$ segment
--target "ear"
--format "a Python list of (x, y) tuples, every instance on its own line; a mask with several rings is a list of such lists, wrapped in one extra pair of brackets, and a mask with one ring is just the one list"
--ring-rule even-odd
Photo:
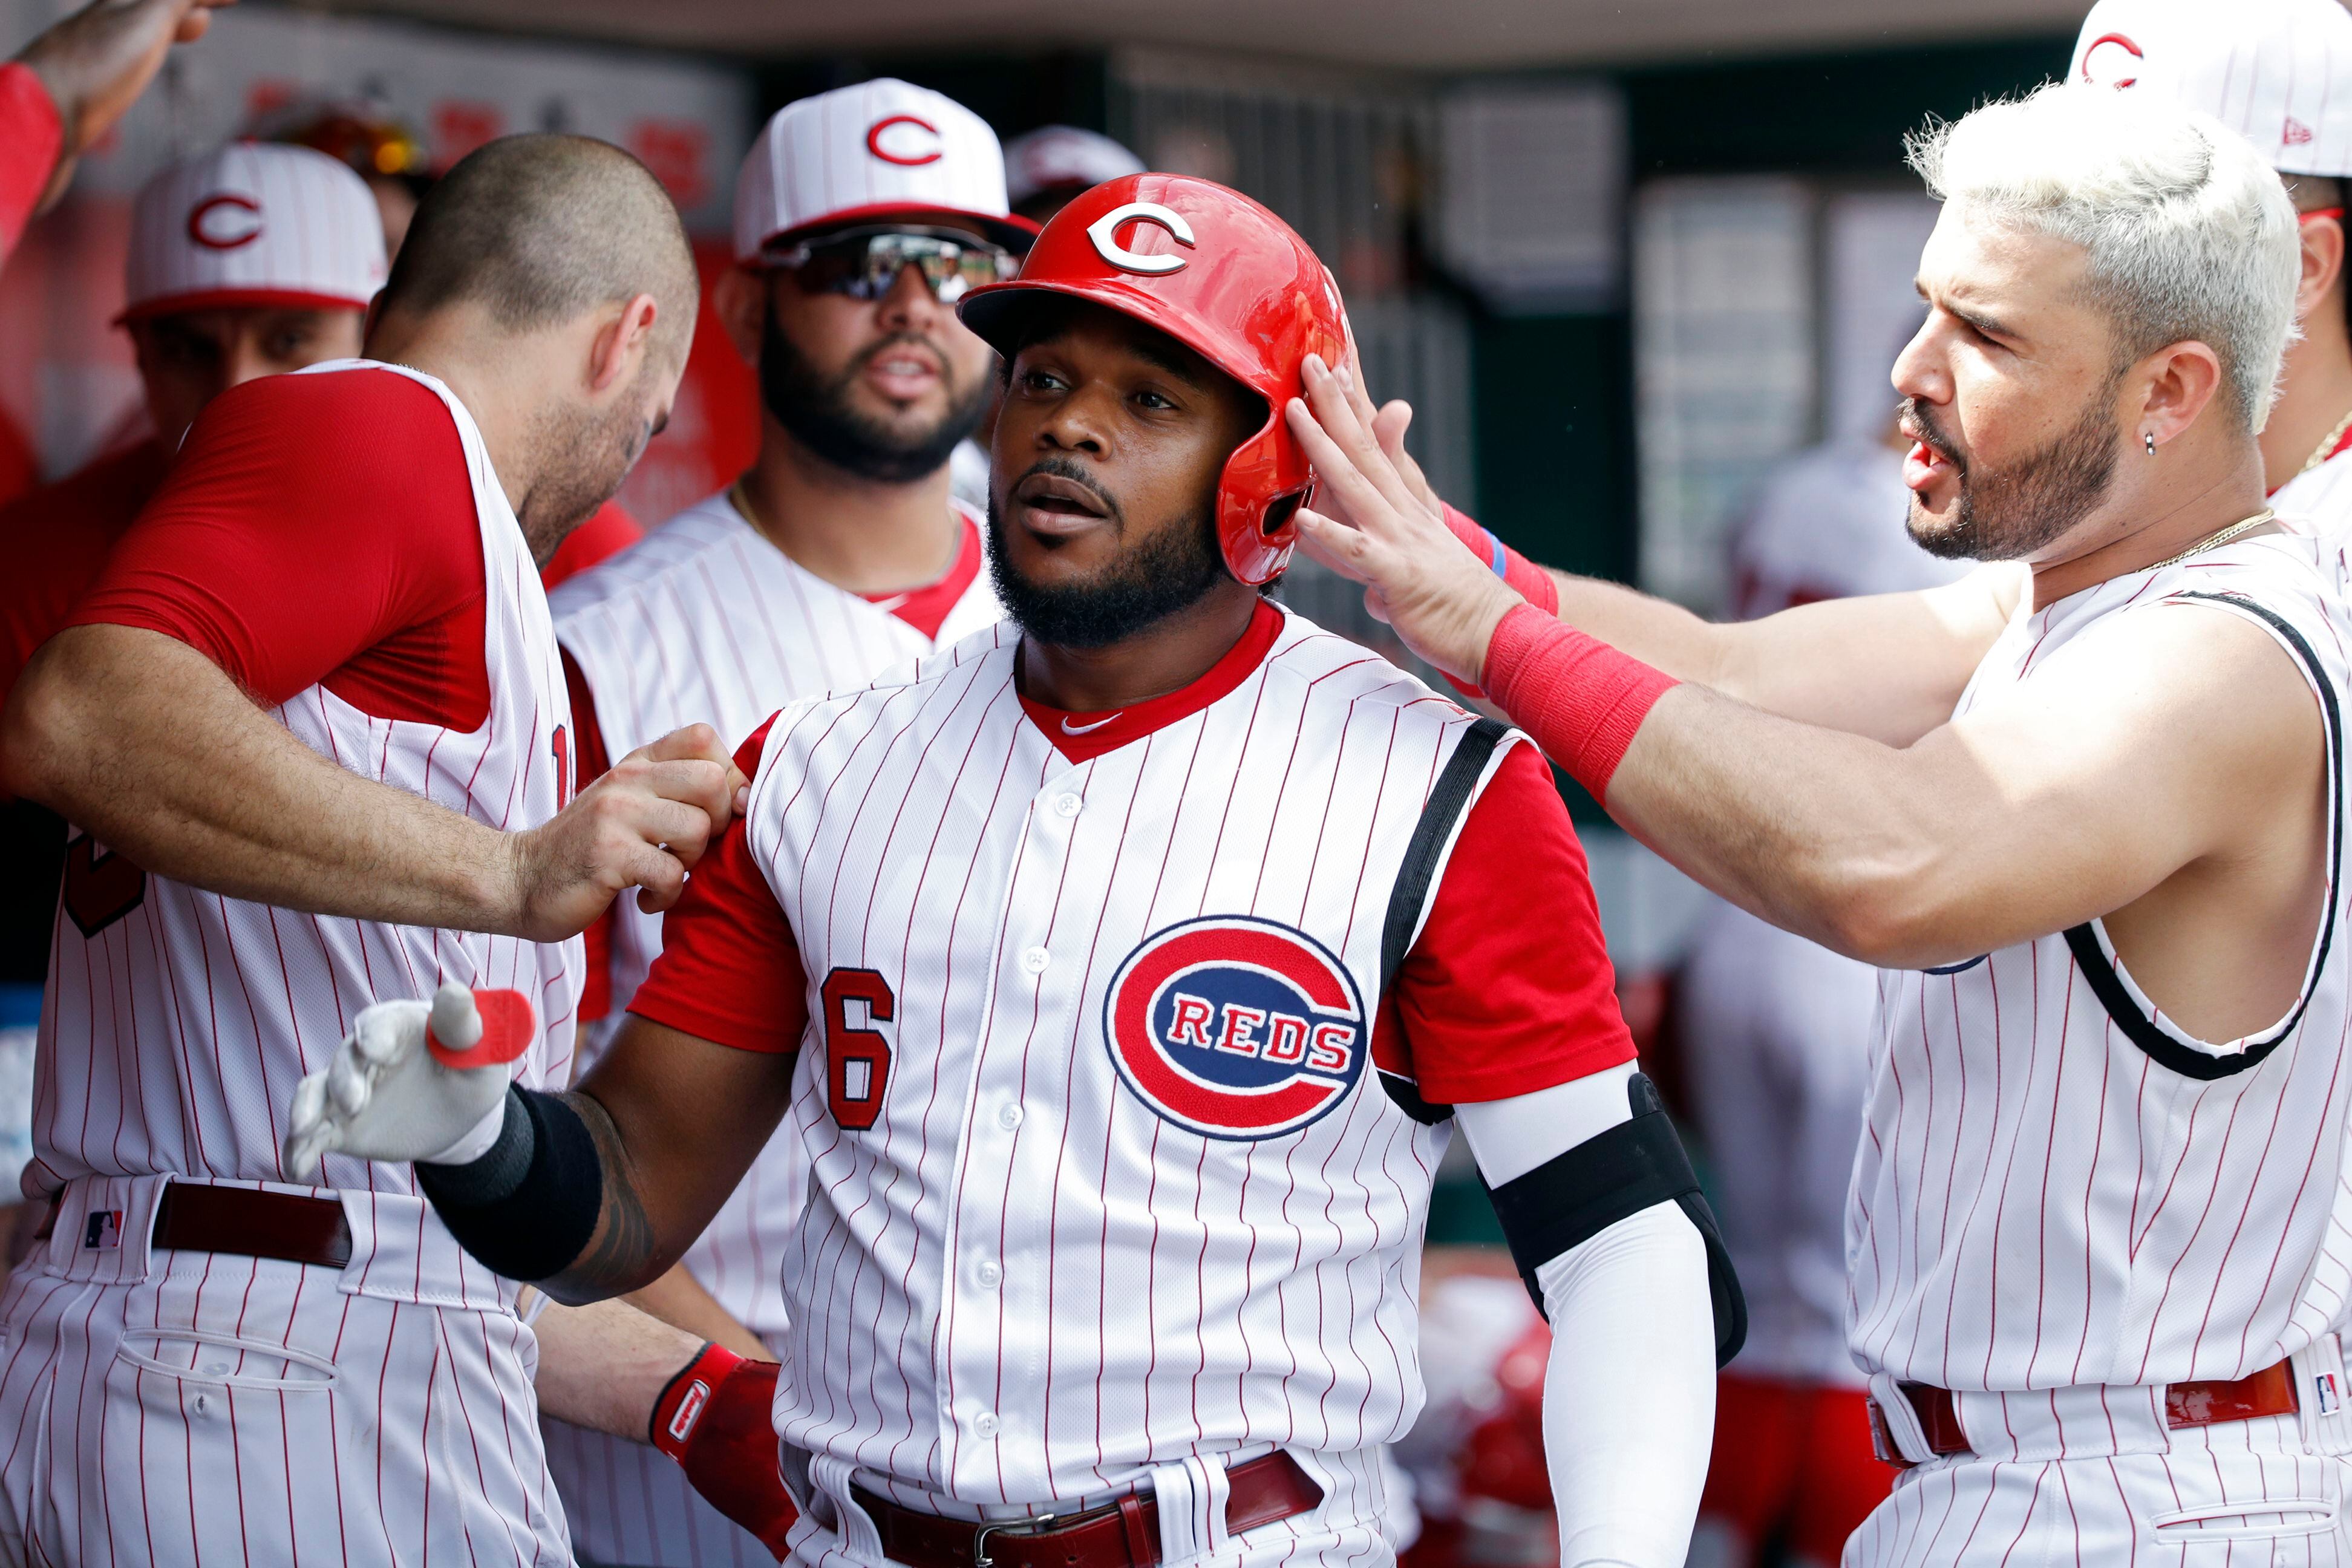
[(2126, 425), (2126, 438), (2136, 446), (2147, 436), (2152, 436), (2159, 447), (2187, 431), (2219, 396), (2222, 388), (2222, 372), (2215, 351), (2201, 342), (2189, 339), (2159, 350), (2144, 359), (2126, 384), (2143, 388), (2137, 416)]
[(660, 310), (652, 294), (637, 294), (624, 302), (618, 313), (599, 328), (591, 342), (588, 383), (591, 393), (602, 396), (631, 383), (651, 350), (653, 331)]
[(712, 309), (740, 356), (749, 364), (757, 365), (768, 305), (767, 276), (754, 268), (738, 264), (724, 270), (716, 280), (709, 298)]
[(2311, 218), (2300, 223), (2301, 273), (2296, 295), (2296, 318), (2299, 322), (2313, 320), (2320, 306), (2333, 294), (2343, 274), (2347, 238), (2342, 219)]

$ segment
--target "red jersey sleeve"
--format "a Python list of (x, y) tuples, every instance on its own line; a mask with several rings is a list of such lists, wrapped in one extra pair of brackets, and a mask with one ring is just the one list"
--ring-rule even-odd
[(63, 142), (63, 128), (58, 111), (35, 71), (20, 62), (0, 64), (0, 264), (4, 264), (27, 225), (55, 170)]
[[(567, 688), (574, 743), (575, 791), (586, 788), (611, 767), (597, 720), (593, 693), (569, 649), (559, 649)], [(586, 967), (578, 1015), (583, 1022), (592, 1022), (608, 1015), (612, 1009), (612, 955), (616, 913), (610, 906), (583, 934)]]
[[(664, 917), (662, 950), (628, 1007), (634, 1014), (700, 1038), (740, 1049), (774, 1054), (796, 1051), (808, 1021), (805, 976), (795, 938), (751, 852), (743, 819), (737, 818), (708, 850), (695, 868), (681, 900)], [(760, 726), (737, 752), (735, 762), (747, 776), (756, 776), (772, 718)]]
[(476, 730), (488, 714), (483, 545), (467, 464), (455, 422), (431, 388), (389, 370), (266, 376), (222, 394), (201, 415), (163, 488), (120, 543), (70, 624), (112, 624), (156, 630), (190, 645), (268, 705), (320, 683), (371, 715)]
[(1585, 858), (1548, 768), (1532, 743), (1513, 745), (1468, 813), (1436, 892), (1426, 921), (1381, 1006), (1375, 1056), (1413, 1080), (1421, 1098), (1435, 1105), (1485, 1101), (1546, 1089), (1633, 1059), (1634, 1046), (1620, 1011)]

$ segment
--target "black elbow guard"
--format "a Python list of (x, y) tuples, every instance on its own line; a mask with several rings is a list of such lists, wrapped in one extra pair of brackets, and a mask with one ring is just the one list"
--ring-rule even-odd
[(1705, 1244), (1716, 1332), (1717, 1366), (1727, 1363), (1743, 1344), (1748, 1324), (1744, 1296), (1691, 1163), (1650, 1079), (1637, 1071), (1628, 1084), (1633, 1117), (1489, 1192), (1520, 1275), (1541, 1313), (1545, 1306), (1538, 1268), (1617, 1223), (1659, 1203), (1675, 1202), (1697, 1230)]
[(595, 1141), (578, 1114), (556, 1096), (510, 1087), (499, 1138), (488, 1153), (462, 1166), (416, 1163), (416, 1184), (464, 1249), (498, 1275), (519, 1281), (536, 1282), (554, 1276), (573, 1262), (591, 1239), (601, 1210), (604, 1174)]

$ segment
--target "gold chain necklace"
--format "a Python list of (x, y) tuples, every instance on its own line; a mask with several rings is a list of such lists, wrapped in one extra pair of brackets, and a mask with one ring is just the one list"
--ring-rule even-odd
[(2344, 418), (2324, 437), (2297, 472), (2297, 479), (2318, 467), (2333, 456), (2348, 431), (2352, 433), (2352, 412), (2347, 412)]
[(2217, 547), (2276, 518), (2273, 509), (2266, 508), (2254, 514), (2207, 537), (2174, 556), (2155, 563), (2143, 570), (2155, 571), (2180, 563), (2189, 557)]

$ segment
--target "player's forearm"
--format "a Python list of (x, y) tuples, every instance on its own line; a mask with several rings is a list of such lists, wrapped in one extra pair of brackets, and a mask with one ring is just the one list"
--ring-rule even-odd
[(700, 1350), (705, 1340), (619, 1301), (604, 1301), (577, 1308), (551, 1302), (533, 1324), (541, 1345), (535, 1386), (542, 1413), (571, 1424), (638, 1442), (646, 1441), (651, 1410), (671, 1380)]
[(725, 1346), (737, 1354), (754, 1359), (769, 1359), (773, 1354), (752, 1331), (736, 1320), (681, 1263), (671, 1268), (651, 1284), (629, 1294), (625, 1300), (631, 1306), (678, 1330)]
[[(1544, 1395), (1545, 1447), (1559, 1519), (1562, 1568), (1598, 1563), (1624, 1568), (1679, 1568), (1685, 1557), (1711, 1450), (1715, 1393), (1714, 1337), (1706, 1257), (1699, 1235), (1678, 1207), (1660, 1204), (1620, 1222), (1538, 1271), (1553, 1333)], [(1614, 1413), (1606, 1422), (1593, 1419), (1596, 1410)]]
[(37, 654), (7, 704), (0, 739), (9, 786), (53, 809), (151, 871), (215, 892), (290, 909), (387, 923), (495, 931), (512, 931), (518, 917), (509, 837), (425, 800), (348, 772), (299, 742), (204, 657), (170, 637), (137, 628), (101, 626), (69, 628)]

